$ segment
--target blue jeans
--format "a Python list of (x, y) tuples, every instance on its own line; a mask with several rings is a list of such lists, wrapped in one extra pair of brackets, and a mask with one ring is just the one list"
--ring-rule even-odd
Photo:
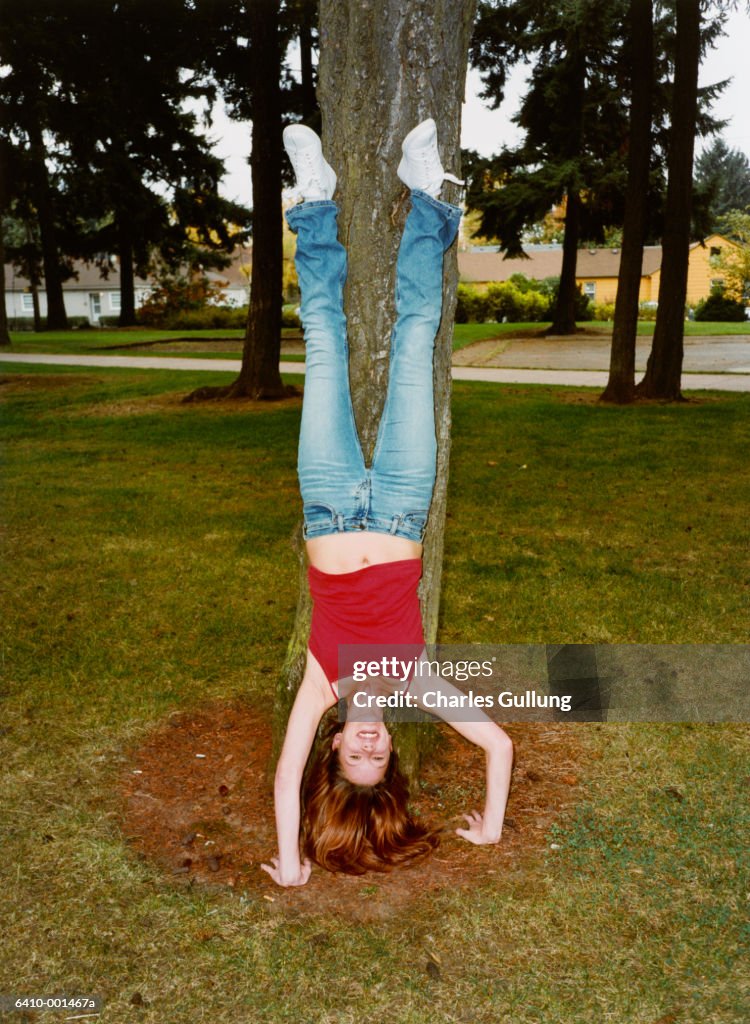
[(423, 538), (435, 480), (436, 452), (433, 387), (433, 349), (442, 311), (443, 256), (457, 232), (461, 209), (414, 190), (397, 260), (396, 322), (392, 333), (388, 389), (371, 466), (366, 468), (353, 413), (349, 384), (346, 321), (343, 309), (343, 288), (346, 277), (346, 252), (337, 237), (337, 206), (330, 200), (307, 202), (289, 209), (285, 215), (291, 230), (297, 234), (296, 265), (302, 298), (301, 315), (306, 345), (306, 376), (298, 455), (298, 468), (306, 539), (339, 532), (370, 530), (420, 542)]

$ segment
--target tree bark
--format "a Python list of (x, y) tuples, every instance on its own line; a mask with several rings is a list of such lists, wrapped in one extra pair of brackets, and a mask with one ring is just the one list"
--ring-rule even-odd
[(694, 144), (697, 113), (698, 74), (700, 61), (700, 0), (677, 0), (675, 69), (668, 162), (668, 181), (662, 249), (662, 260), (657, 315), (653, 343), (645, 375), (635, 391), (639, 397), (681, 400), (681, 379), (685, 307), (689, 256)]
[(651, 151), (651, 112), (654, 76), (653, 53), (653, 21), (652, 0), (631, 0), (629, 13), (630, 29), (630, 69), (631, 101), (627, 176), (621, 257), (618, 280), (608, 383), (601, 397), (605, 401), (623, 404), (631, 403), (635, 397), (635, 359), (641, 275), (647, 213), (649, 172)]
[[(408, 206), (408, 194), (396, 175), (404, 136), (418, 123), (431, 115), (436, 120), (442, 160), (447, 170), (459, 171), (460, 117), (475, 0), (360, 0), (357, 5), (321, 0), (318, 98), (322, 111), (324, 152), (338, 174), (339, 231), (350, 258), (345, 298), (350, 348), (350, 378), (355, 415), (366, 460), (370, 459), (385, 397), (388, 369), (388, 343), (395, 318), (394, 286), (397, 251)], [(434, 642), (437, 632), (449, 458), (452, 333), (457, 284), (456, 246), (446, 254), (443, 316), (435, 348), (434, 375), (438, 451), (437, 476), (423, 558), (423, 574), (420, 592), (426, 640)], [(302, 674), (310, 619), (310, 603), (305, 576), (301, 571), (298, 613), (282, 678), (279, 683), (276, 713), (277, 747)], [(401, 725), (393, 733), (406, 773), (415, 778), (421, 757), (431, 745), (432, 730)], [(455, 201), (459, 194), (451, 187), (442, 193)], [(305, 563), (298, 535), (299, 563)]]
[(45, 288), (47, 300), (47, 316), (46, 325), (48, 330), (68, 330), (68, 322), (64, 302), (62, 279), (56, 235), (56, 231), (47, 170), (40, 118), (31, 116), (29, 123), (29, 134), (33, 189), (40, 235), (44, 272)]
[(545, 333), (555, 335), (576, 333), (576, 302), (577, 294), (576, 273), (580, 228), (581, 200), (579, 191), (575, 188), (569, 188), (567, 192), (564, 236), (563, 243), (563, 259), (558, 293), (553, 322)]

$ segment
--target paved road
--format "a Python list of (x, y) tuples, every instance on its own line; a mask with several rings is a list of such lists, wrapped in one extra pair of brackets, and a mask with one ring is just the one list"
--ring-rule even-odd
[[(234, 359), (209, 359), (149, 356), (57, 355), (10, 353), (0, 353), (0, 363), (25, 363), (43, 365), (83, 366), (105, 368), (113, 367), (238, 373), (241, 361)], [(599, 370), (547, 369), (517, 369), (513, 368), (454, 366), (452, 374), (454, 380), (502, 383), (526, 383), (565, 386), (587, 386), (602, 388), (606, 385), (607, 373)], [(723, 373), (683, 373), (683, 390), (718, 390), (738, 392), (750, 392), (750, 372), (744, 372), (744, 366), (740, 372), (734, 370)], [(304, 363), (281, 361), (281, 373), (305, 374)]]
[[(497, 337), (476, 342), (454, 353), (453, 364), (482, 367), (564, 370), (594, 370), (607, 371), (610, 363), (611, 335), (577, 334), (563, 337)], [(683, 373), (750, 373), (750, 335), (730, 335), (726, 336), (685, 336), (684, 341)], [(636, 372), (644, 372), (652, 345), (652, 337), (638, 336), (636, 348)]]

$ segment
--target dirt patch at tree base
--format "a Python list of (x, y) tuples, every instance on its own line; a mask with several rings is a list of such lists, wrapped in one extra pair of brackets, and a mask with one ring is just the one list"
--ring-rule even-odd
[(281, 890), (260, 868), (276, 851), (272, 787), (269, 777), (271, 739), (269, 722), (253, 707), (240, 701), (217, 703), (187, 712), (174, 713), (137, 748), (128, 753), (128, 762), (121, 775), (121, 828), (131, 849), (169, 873), (177, 884), (224, 886), (268, 902), (269, 907), (283, 913), (310, 914), (330, 913), (360, 922), (387, 920), (424, 896), (483, 884), (533, 861), (547, 845), (550, 826), (576, 799), (585, 756), (577, 727), (566, 724), (523, 724), (507, 728), (515, 743), (516, 763), (503, 838), (499, 846), (475, 847), (455, 835), (453, 829), (464, 825), (462, 814), (481, 807), (484, 793), (484, 754), (442, 725), (440, 746), (430, 758), (412, 804), (420, 818), (443, 827), (440, 847), (429, 859), (407, 868), (358, 876), (332, 875), (316, 867), (306, 887)]

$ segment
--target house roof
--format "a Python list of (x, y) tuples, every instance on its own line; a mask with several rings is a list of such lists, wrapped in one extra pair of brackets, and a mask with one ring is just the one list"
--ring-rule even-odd
[[(79, 261), (74, 261), (73, 266), (77, 276), (70, 278), (63, 283), (63, 290), (68, 291), (85, 291), (120, 290), (120, 277), (119, 268), (110, 268), (107, 278), (102, 277), (100, 269), (96, 264)], [(30, 288), (30, 282), (25, 276), (21, 275), (13, 265), (5, 263), (4, 270), (5, 292), (27, 292)], [(136, 287), (150, 287), (152, 282), (136, 276), (135, 281)], [(39, 286), (44, 291), (44, 279)]]
[[(562, 246), (554, 249), (528, 247), (527, 258), (506, 259), (501, 252), (459, 252), (458, 257), (460, 279), (466, 282), (506, 281), (514, 274), (518, 273), (541, 280), (548, 277), (559, 276), (562, 266)], [(618, 277), (620, 261), (620, 249), (597, 248), (593, 249), (579, 249), (576, 274), (578, 278), (589, 278)], [(643, 253), (642, 276), (649, 276), (661, 267), (662, 246), (645, 246)]]

